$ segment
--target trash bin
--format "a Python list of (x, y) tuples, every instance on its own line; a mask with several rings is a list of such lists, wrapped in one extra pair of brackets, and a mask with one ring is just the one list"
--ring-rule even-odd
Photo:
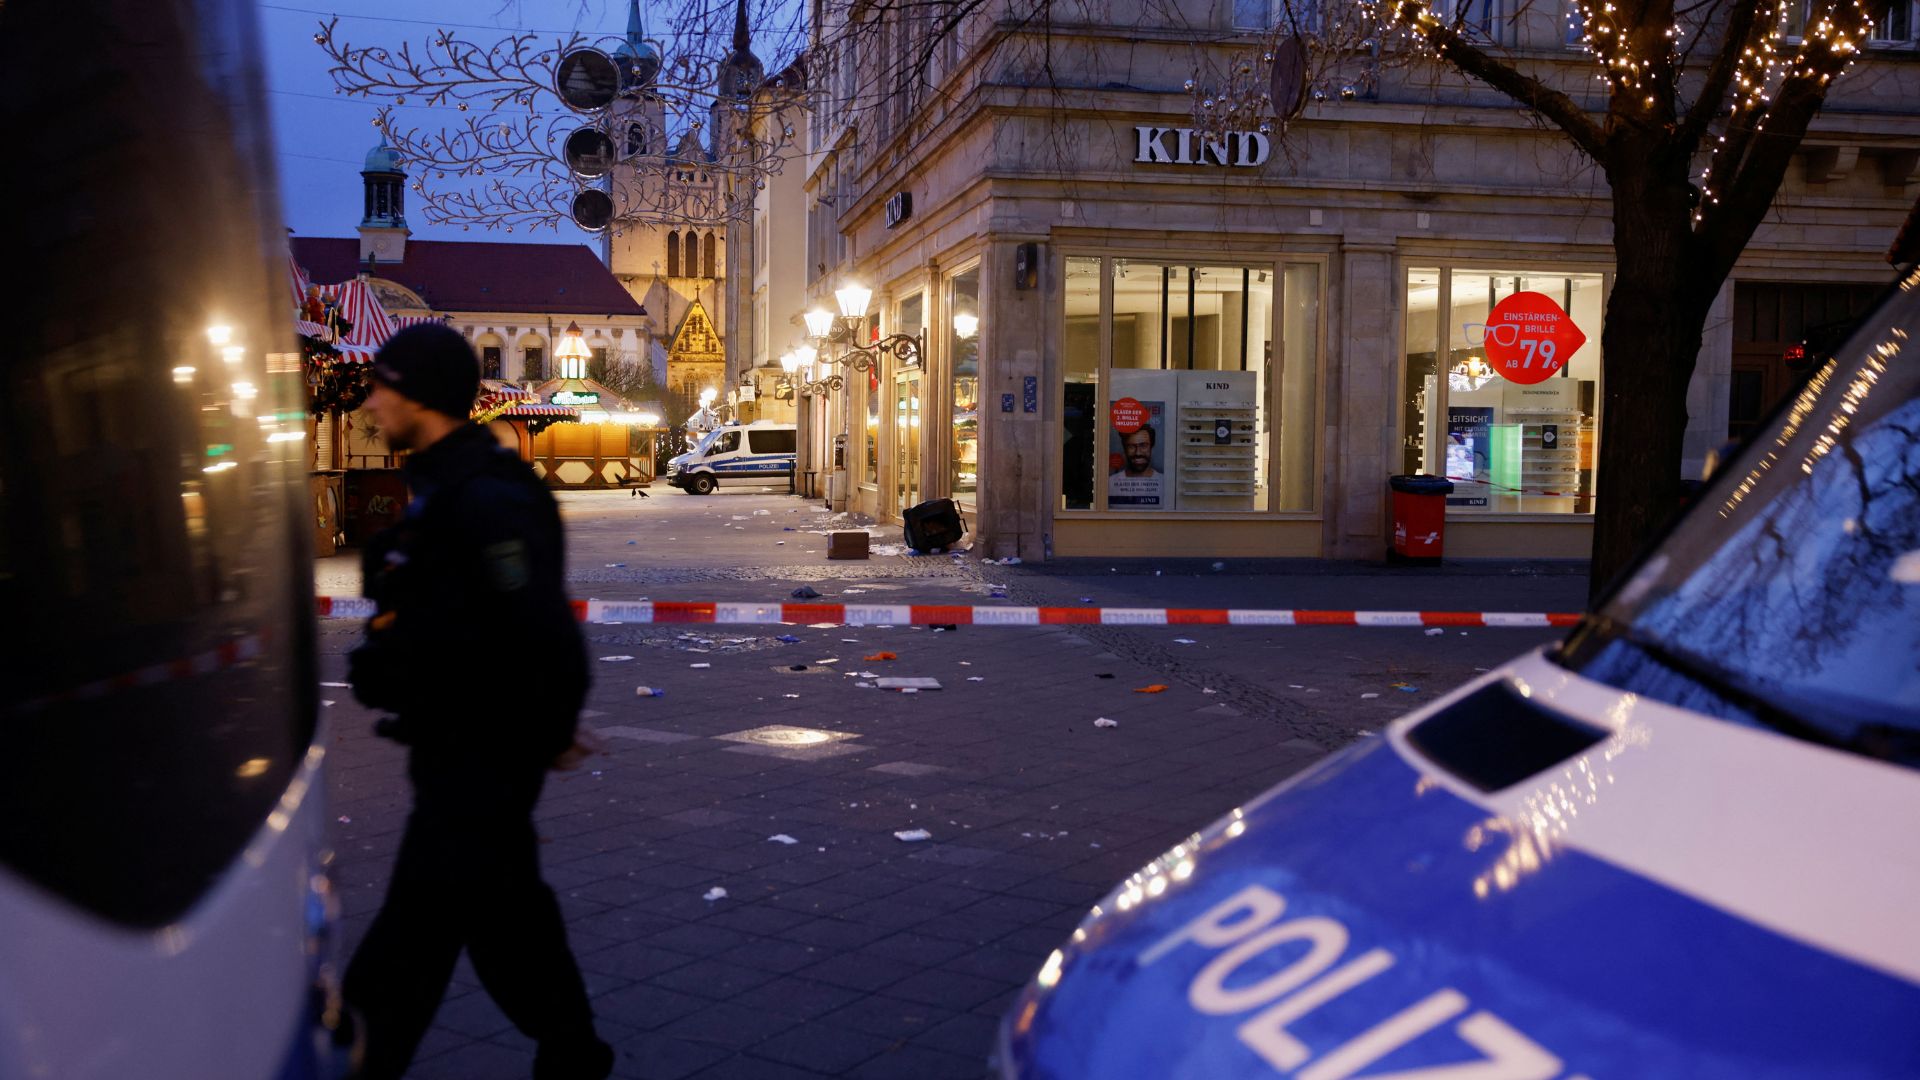
[(1443, 552), (1446, 498), (1455, 488), (1446, 478), (1424, 475), (1395, 475), (1389, 477), (1392, 499), (1393, 539), (1388, 554), (1388, 562), (1428, 565), (1439, 564)]

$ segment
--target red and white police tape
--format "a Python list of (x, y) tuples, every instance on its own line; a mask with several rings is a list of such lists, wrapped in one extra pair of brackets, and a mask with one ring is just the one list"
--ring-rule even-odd
[[(745, 603), (586, 600), (572, 602), (577, 619), (592, 624), (680, 623), (724, 625), (829, 623), (854, 626), (917, 625), (1033, 626), (1044, 625), (1156, 626), (1160, 625), (1438, 627), (1526, 628), (1572, 626), (1582, 618), (1578, 613), (1544, 612), (1376, 611), (1288, 609), (1222, 609), (818, 604), (800, 603), (759, 604)], [(317, 596), (316, 611), (322, 618), (368, 618), (375, 613), (374, 601), (358, 598)]]

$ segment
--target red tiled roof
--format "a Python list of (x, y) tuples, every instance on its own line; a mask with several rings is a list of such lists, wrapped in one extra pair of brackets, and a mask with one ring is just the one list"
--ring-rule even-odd
[[(403, 263), (379, 262), (373, 273), (414, 290), (437, 312), (474, 312), (485, 311), (601, 315), (645, 315), (644, 309), (587, 247), (581, 245), (407, 240)], [(341, 282), (361, 271), (358, 238), (292, 237), (292, 254), (316, 282)]]

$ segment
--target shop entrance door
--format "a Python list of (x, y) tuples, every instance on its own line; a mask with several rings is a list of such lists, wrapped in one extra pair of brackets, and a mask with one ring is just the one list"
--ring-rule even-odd
[(921, 374), (920, 370), (907, 370), (896, 375), (894, 382), (894, 517), (920, 502)]

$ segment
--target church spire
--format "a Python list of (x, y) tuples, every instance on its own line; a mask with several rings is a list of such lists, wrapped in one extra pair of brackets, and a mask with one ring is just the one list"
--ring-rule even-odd
[(626, 41), (636, 48), (644, 44), (646, 35), (639, 0), (629, 0), (629, 9), (626, 33)]
[(735, 23), (733, 37), (733, 48), (736, 53), (750, 52), (750, 35), (747, 11), (747, 0), (736, 0)]

